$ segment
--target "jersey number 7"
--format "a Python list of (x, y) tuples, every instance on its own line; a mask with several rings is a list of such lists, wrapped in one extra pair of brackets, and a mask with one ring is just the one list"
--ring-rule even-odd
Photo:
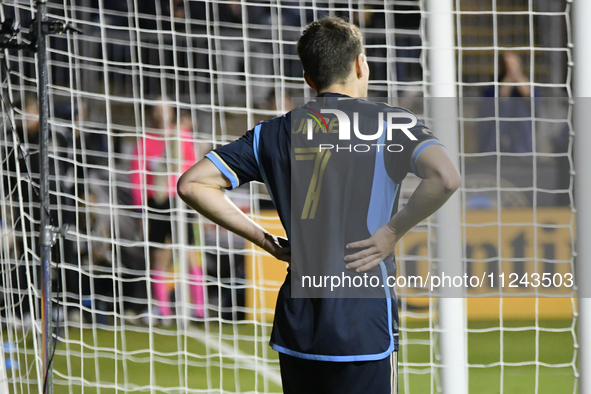
[(314, 160), (314, 167), (304, 205), (302, 212), (301, 219), (314, 219), (320, 195), (324, 171), (331, 156), (331, 150), (321, 150), (317, 148), (295, 148), (295, 157), (296, 161), (303, 161)]

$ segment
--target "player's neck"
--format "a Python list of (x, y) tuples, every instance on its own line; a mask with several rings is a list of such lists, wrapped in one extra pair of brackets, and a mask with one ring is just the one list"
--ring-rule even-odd
[(363, 98), (367, 97), (368, 83), (368, 74), (363, 73), (362, 68), (355, 68), (354, 66), (346, 79), (340, 83), (335, 83), (319, 91), (318, 94), (325, 93), (337, 93), (349, 96), (355, 98)]
[(336, 93), (352, 97), (359, 98), (365, 97), (368, 95), (356, 84), (334, 84), (318, 92), (318, 94), (325, 93)]

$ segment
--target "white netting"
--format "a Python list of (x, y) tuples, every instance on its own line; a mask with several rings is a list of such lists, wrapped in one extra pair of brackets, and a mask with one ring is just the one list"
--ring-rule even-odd
[[(340, 14), (355, 22), (363, 31), (371, 71), (370, 96), (394, 97), (426, 119), (431, 79), (426, 57), (428, 14), (422, 1), (320, 1), (67, 0), (49, 2), (50, 17), (65, 19), (84, 32), (49, 38), (52, 217), (55, 226), (69, 225), (68, 235), (54, 247), (54, 320), (58, 339), (54, 359), (54, 392), (84, 393), (147, 392), (281, 392), (277, 355), (267, 345), (274, 303), (273, 293), (285, 268), (187, 209), (174, 194), (174, 181), (187, 166), (213, 148), (234, 139), (259, 121), (289, 110), (290, 97), (312, 96), (303, 79), (294, 44), (307, 22), (326, 14)], [(503, 113), (481, 114), (479, 101), (465, 99), (459, 107), (465, 264), (468, 272), (571, 272), (573, 239), (571, 135), (569, 2), (534, 0), (456, 0), (458, 90), (462, 98), (498, 94), (512, 81), (503, 81), (499, 57), (509, 48), (522, 60), (523, 85), (539, 94), (528, 149), (513, 152), (497, 126), (484, 138), (483, 118), (498, 123)], [(0, 306), (5, 373), (0, 366), (0, 393), (38, 393), (42, 384), (41, 358), (37, 186), (35, 115), (36, 69), (33, 54), (11, 50), (2, 77), (2, 102), (14, 101), (14, 110), (3, 104), (0, 173), (2, 180)], [(470, 392), (576, 392), (575, 307), (572, 297), (558, 301), (505, 299), (467, 300), (469, 384)], [(400, 392), (440, 392), (437, 300), (402, 298), (401, 305)], [(398, 247), (401, 273), (426, 275), (435, 259), (430, 220), (412, 231)], [(280, 230), (264, 186), (253, 184), (228, 194), (237, 204), (270, 229)], [(1, 17), (20, 20), (25, 40), (34, 7), (31, 1), (6, 0), (0, 6)], [(403, 201), (417, 184), (416, 178), (409, 178), (403, 187)], [(17, 131), (10, 127), (13, 114)]]

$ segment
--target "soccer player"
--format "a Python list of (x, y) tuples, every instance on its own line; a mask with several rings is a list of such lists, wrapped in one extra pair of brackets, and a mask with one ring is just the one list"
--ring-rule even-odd
[[(179, 195), (193, 208), (218, 224), (244, 237), (279, 259), (289, 262), (304, 249), (303, 256), (316, 260), (305, 244), (311, 233), (316, 239), (323, 261), (352, 275), (368, 273), (395, 275), (395, 264), (392, 257), (396, 243), (408, 230), (437, 210), (460, 185), (460, 176), (444, 148), (420, 121), (408, 130), (396, 129), (387, 134), (384, 129), (377, 141), (366, 141), (379, 127), (377, 113), (411, 115), (408, 111), (362, 100), (367, 95), (369, 70), (359, 29), (339, 18), (325, 17), (307, 26), (298, 42), (298, 53), (304, 69), (306, 83), (319, 94), (314, 100), (282, 116), (260, 123), (238, 140), (215, 150), (183, 174), (178, 184)], [(397, 393), (398, 314), (395, 299), (385, 290), (381, 297), (298, 298), (293, 296), (292, 278), (300, 274), (293, 261), (278, 295), (271, 345), (279, 354), (283, 389), (286, 394), (299, 393)], [(236, 187), (251, 181), (265, 182), (290, 242), (270, 234), (241, 212), (223, 193), (223, 189)], [(335, 116), (327, 113), (323, 116), (324, 132), (316, 128), (312, 139), (292, 124), (297, 112), (303, 108), (320, 113), (323, 108), (337, 109), (358, 122), (348, 141), (339, 141), (340, 134), (332, 132)], [(397, 212), (399, 186), (406, 174), (412, 171), (423, 179), (404, 208)], [(292, 179), (292, 174), (306, 173), (309, 180), (311, 171), (321, 171), (311, 178), (317, 182), (303, 198), (311, 200), (300, 205), (298, 192), (308, 189)], [(376, 143), (371, 151), (360, 153), (345, 149), (338, 151), (325, 148), (344, 142), (353, 146)], [(323, 150), (308, 148), (311, 141), (325, 144)], [(395, 146), (392, 150), (384, 149), (388, 144)]]
[[(176, 176), (169, 175), (169, 171), (180, 163), (180, 171), (186, 171), (195, 161), (195, 149), (191, 141), (191, 130), (179, 126), (180, 140), (180, 149), (176, 146), (177, 127), (174, 108), (168, 105), (166, 97), (160, 97), (158, 103), (150, 108), (152, 127), (145, 136), (138, 140), (134, 154), (134, 158), (130, 163), (133, 202), (135, 206), (147, 206), (151, 212), (148, 221), (148, 239), (151, 245), (150, 250), (152, 292), (157, 303), (156, 311), (160, 318), (158, 323), (166, 326), (172, 324), (173, 311), (170, 305), (170, 296), (166, 278), (167, 273), (172, 263), (172, 249), (152, 246), (172, 242), (173, 226), (171, 219), (171, 204), (175, 199), (175, 191)], [(190, 285), (189, 285), (194, 306), (194, 316), (200, 318), (204, 317), (202, 275), (202, 269), (192, 253), (187, 253), (187, 259), (189, 263)], [(189, 224), (188, 238), (192, 238), (192, 228)]]

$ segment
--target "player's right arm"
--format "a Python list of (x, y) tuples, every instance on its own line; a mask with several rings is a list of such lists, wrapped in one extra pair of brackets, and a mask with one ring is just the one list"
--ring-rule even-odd
[(265, 250), (278, 259), (289, 262), (291, 257), (290, 250), (285, 239), (270, 234), (241, 211), (225, 194), (222, 190), (232, 186), (231, 182), (208, 158), (204, 158), (194, 165), (182, 175), (178, 182), (177, 188), (180, 197), (190, 206), (198, 212), (219, 225), (245, 238)]

